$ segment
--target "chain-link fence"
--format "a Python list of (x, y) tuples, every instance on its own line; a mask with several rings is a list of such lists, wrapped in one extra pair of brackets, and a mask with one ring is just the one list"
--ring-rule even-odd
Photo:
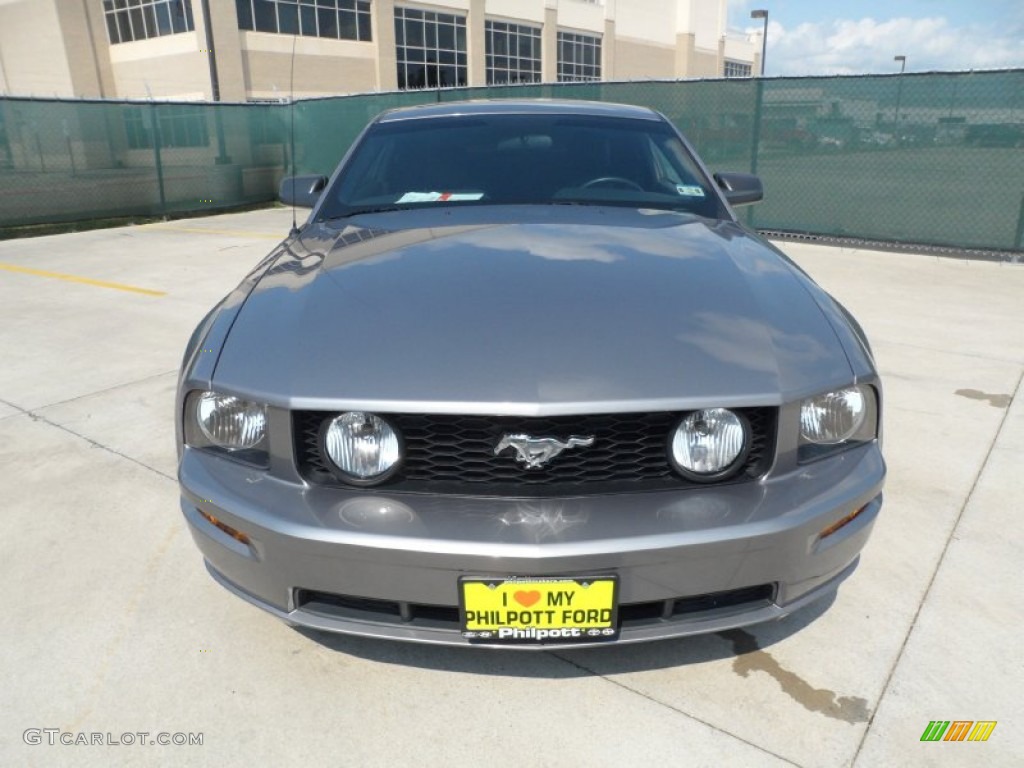
[(384, 109), (420, 103), (475, 98), (571, 98), (647, 105), (664, 113), (692, 140), (712, 170), (754, 171), (765, 181), (766, 200), (743, 213), (747, 222), (760, 229), (982, 249), (1021, 250), (1024, 233), (1024, 69), (992, 72), (938, 73), (846, 77), (539, 85), (417, 91), (298, 101), (291, 110), (287, 104), (129, 103), (0, 99), (0, 227), (33, 223), (221, 209), (273, 199), (279, 180), (291, 167), (291, 125), (294, 121), (295, 166), (298, 173), (329, 173), (367, 121)]
[(50, 101), (0, 98), (0, 227), (15, 225), (141, 215), (167, 215), (181, 212), (223, 208), (270, 200), (287, 160), (287, 109), (277, 104), (216, 105), (192, 103)]

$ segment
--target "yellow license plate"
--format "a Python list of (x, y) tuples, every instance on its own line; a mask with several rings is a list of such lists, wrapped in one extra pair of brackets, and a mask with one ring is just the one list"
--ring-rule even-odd
[(463, 636), (471, 641), (523, 643), (590, 641), (614, 638), (617, 634), (617, 579), (613, 575), (591, 578), (518, 578), (506, 579), (460, 578), (460, 602)]

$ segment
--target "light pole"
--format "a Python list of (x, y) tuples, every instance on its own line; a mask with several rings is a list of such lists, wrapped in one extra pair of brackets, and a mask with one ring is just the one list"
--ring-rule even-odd
[(902, 92), (902, 77), (905, 71), (906, 63), (906, 55), (896, 55), (893, 60), (901, 63), (901, 67), (900, 74), (898, 78), (898, 83), (896, 104), (895, 113), (895, 127), (897, 143), (902, 143), (902, 137), (899, 123)]
[(768, 10), (764, 9), (751, 10), (751, 19), (763, 19), (762, 47), (761, 68), (761, 75), (764, 76), (765, 72), (766, 46), (768, 17)]
[[(761, 68), (760, 75), (755, 85), (756, 89), (754, 114), (753, 119), (753, 128), (751, 140), (751, 159), (750, 166), (752, 174), (756, 174), (758, 167), (758, 158), (761, 130), (764, 84), (768, 11), (764, 9), (751, 10), (750, 18), (763, 20)], [(747, 224), (752, 228), (754, 224), (754, 206), (748, 206), (747, 217)]]
[(210, 75), (212, 101), (216, 104), (212, 107), (214, 111), (215, 130), (218, 147), (218, 154), (215, 161), (217, 165), (228, 164), (232, 161), (227, 155), (225, 149), (225, 140), (222, 111), (223, 107), (219, 103), (221, 99), (218, 70), (216, 60), (216, 53), (210, 11), (209, 0), (202, 0), (201, 7), (205, 29), (208, 62)]

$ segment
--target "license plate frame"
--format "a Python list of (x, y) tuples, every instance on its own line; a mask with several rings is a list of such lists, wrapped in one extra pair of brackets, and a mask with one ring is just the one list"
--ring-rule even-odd
[(618, 577), (613, 573), (592, 576), (514, 577), (465, 576), (458, 579), (458, 588), (461, 635), (471, 643), (502, 644), (533, 644), (599, 642), (615, 641), (619, 636), (618, 613)]

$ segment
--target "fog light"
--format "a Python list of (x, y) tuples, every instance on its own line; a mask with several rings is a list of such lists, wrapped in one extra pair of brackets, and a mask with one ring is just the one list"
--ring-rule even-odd
[(728, 409), (714, 408), (696, 411), (686, 416), (677, 427), (670, 444), (670, 457), (681, 474), (691, 479), (704, 482), (721, 478), (733, 471), (742, 461), (749, 449), (749, 427), (744, 419)]
[(401, 456), (401, 449), (397, 433), (386, 420), (373, 414), (360, 412), (347, 412), (331, 420), (323, 434), (325, 453), (347, 482), (364, 485), (379, 482), (389, 476), (397, 466)]

